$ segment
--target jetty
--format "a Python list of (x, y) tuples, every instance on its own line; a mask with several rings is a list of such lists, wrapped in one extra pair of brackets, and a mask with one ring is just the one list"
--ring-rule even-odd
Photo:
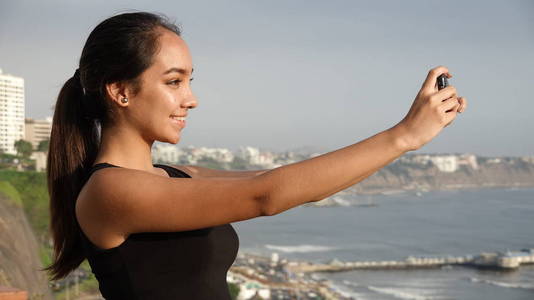
[(303, 262), (291, 262), (285, 266), (288, 271), (296, 273), (321, 272), (336, 272), (356, 270), (391, 269), (437, 268), (445, 266), (456, 265), (479, 268), (486, 268), (506, 270), (515, 270), (523, 264), (534, 264), (534, 249), (524, 249), (520, 251), (512, 251), (489, 253), (484, 252), (478, 255), (469, 255), (457, 257), (448, 256), (446, 257), (417, 257), (411, 256), (402, 261), (362, 261), (344, 262), (337, 259), (332, 260), (328, 263), (323, 264), (319, 263)]

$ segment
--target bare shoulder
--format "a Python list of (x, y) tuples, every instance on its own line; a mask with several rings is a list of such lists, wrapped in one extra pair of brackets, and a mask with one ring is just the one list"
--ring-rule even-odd
[[(80, 192), (76, 205), (76, 216), (85, 234), (98, 246), (108, 248), (121, 243), (129, 234), (137, 232), (163, 232), (192, 230), (225, 224), (266, 215), (266, 185), (256, 178), (200, 178), (193, 176), (187, 179), (161, 176), (143, 171), (124, 168), (105, 168), (94, 172)], [(175, 166), (189, 174), (189, 169)]]
[[(116, 230), (111, 226), (104, 226), (100, 221), (102, 218), (101, 213), (108, 213), (105, 207), (102, 206), (101, 197), (103, 190), (107, 187), (100, 184), (103, 178), (97, 177), (107, 177), (108, 181), (110, 174), (115, 174), (114, 170), (119, 168), (103, 168), (93, 173), (82, 188), (76, 201), (75, 210), (75, 215), (82, 230), (91, 242), (102, 249), (110, 248), (120, 244), (128, 237)], [(107, 175), (102, 175), (107, 173)]]

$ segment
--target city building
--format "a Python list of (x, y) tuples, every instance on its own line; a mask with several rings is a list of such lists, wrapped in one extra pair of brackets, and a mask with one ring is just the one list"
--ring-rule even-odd
[(17, 140), (24, 139), (25, 129), (24, 117), (25, 109), (24, 82), (23, 78), (4, 73), (0, 70), (0, 151), (11, 154), (17, 154), (16, 149), (14, 145)]
[(155, 163), (165, 163), (174, 164), (178, 163), (179, 159), (183, 154), (183, 151), (175, 145), (169, 145), (158, 143), (153, 145), (152, 152), (152, 158)]
[(477, 159), (476, 155), (472, 154), (469, 154), (465, 153), (467, 154), (462, 154), (459, 156), (458, 165), (465, 165), (473, 169), (474, 170), (478, 170), (479, 166), (478, 167)]
[(52, 117), (48, 117), (41, 120), (37, 120), (30, 118), (25, 118), (25, 135), (24, 139), (29, 142), (31, 142), (34, 150), (37, 150), (38, 145), (41, 141), (50, 139), (52, 124)]
[(459, 158), (454, 155), (437, 155), (439, 156), (435, 156), (431, 157), (432, 162), (434, 163), (441, 172), (454, 172), (459, 169), (458, 168), (458, 159)]
[(269, 152), (261, 152), (258, 148), (247, 146), (241, 146), (238, 150), (238, 155), (245, 159), (250, 163), (256, 165), (262, 165), (269, 166), (273, 165), (274, 161), (274, 155)]

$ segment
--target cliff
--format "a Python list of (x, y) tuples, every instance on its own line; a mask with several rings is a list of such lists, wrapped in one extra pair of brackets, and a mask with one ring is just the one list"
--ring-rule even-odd
[(39, 246), (29, 223), (24, 212), (20, 195), (14, 187), (7, 181), (0, 181), (0, 286), (5, 286), (12, 287), (27, 291), (30, 299), (39, 299), (48, 300), (53, 299), (48, 286), (48, 281), (45, 273), (39, 270), (43, 267), (39, 258)]
[(430, 163), (425, 165), (417, 164), (411, 164), (404, 162), (395, 162), (381, 169), (369, 177), (357, 184), (349, 188), (344, 192), (359, 194), (371, 194), (380, 193), (392, 190), (418, 191), (459, 189), (470, 188), (486, 188), (525, 187), (534, 187), (534, 164), (524, 162), (520, 160), (510, 160), (506, 162), (494, 163), (479, 163), (475, 169), (467, 165), (461, 165), (455, 171), (449, 172), (445, 172), (441, 170), (436, 166)]

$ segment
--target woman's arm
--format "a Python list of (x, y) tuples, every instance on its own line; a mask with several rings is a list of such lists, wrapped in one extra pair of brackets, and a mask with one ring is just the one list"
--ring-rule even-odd
[(265, 195), (265, 204), (264, 210), (267, 215), (274, 215), (307, 202), (315, 202), (323, 199), (361, 181), (408, 151), (417, 150), (437, 135), (440, 131), (454, 120), (462, 103), (465, 107), (466, 100), (457, 98), (456, 90), (452, 85), (438, 91), (436, 84), (436, 79), (441, 73), (451, 77), (447, 68), (440, 66), (431, 70), (405, 118), (396, 125), (355, 144), (309, 159), (271, 170), (254, 177), (265, 190), (259, 193)]
[(274, 215), (302, 204), (321, 200), (361, 181), (409, 150), (404, 139), (405, 130), (399, 126), (395, 126), (362, 141), (352, 145), (321, 155), (299, 162), (287, 165), (270, 170), (256, 177), (257, 180), (263, 181), (268, 193), (266, 203), (267, 207), (265, 209), (268, 215)]
[[(213, 169), (199, 166), (191, 165), (174, 165), (172, 166), (188, 174), (193, 178), (206, 178), (210, 177), (227, 178), (252, 177), (262, 174), (273, 169), (255, 170), (238, 171), (230, 170), (225, 170)], [(372, 169), (346, 184), (341, 186), (340, 191), (350, 187), (362, 181), (373, 174), (384, 166), (386, 166), (390, 163), (396, 159), (396, 157), (393, 157), (384, 164), (373, 169)], [(326, 194), (323, 199), (329, 196), (338, 192), (338, 191)]]

